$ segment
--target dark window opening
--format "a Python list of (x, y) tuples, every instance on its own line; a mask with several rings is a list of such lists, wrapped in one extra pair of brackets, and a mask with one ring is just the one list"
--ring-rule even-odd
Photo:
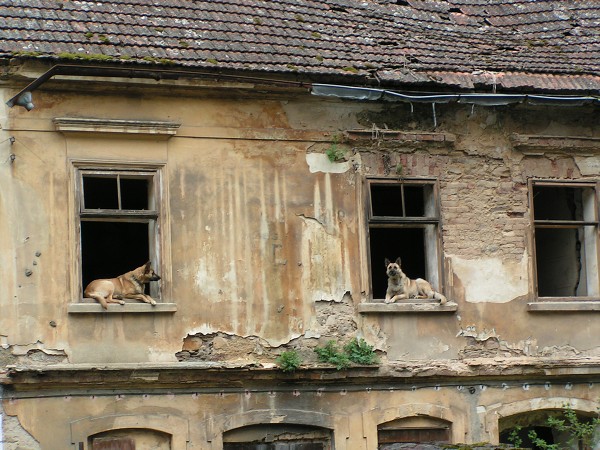
[(429, 444), (436, 447), (445, 444), (449, 444), (451, 439), (451, 423), (441, 419), (427, 416), (414, 416), (395, 420), (378, 426), (378, 450), (396, 450), (399, 448), (423, 448), (418, 444)]
[(324, 450), (326, 446), (321, 442), (312, 442), (290, 441), (285, 442), (272, 442), (266, 443), (262, 442), (250, 443), (224, 443), (223, 448), (226, 450)]
[(84, 202), (84, 209), (131, 210), (149, 210), (149, 180), (142, 178), (128, 178), (118, 175), (111, 177), (83, 176)]
[(371, 185), (371, 196), (372, 216), (378, 216), (401, 217), (425, 217), (425, 186)]
[(397, 448), (396, 444), (405, 444), (409, 443), (422, 444), (426, 443), (431, 444), (446, 444), (450, 443), (450, 436), (449, 429), (423, 428), (417, 428), (413, 429), (383, 430), (378, 430), (378, 450), (393, 450)]
[(384, 299), (387, 286), (387, 277), (385, 267), (385, 259), (395, 260), (400, 256), (402, 269), (410, 279), (423, 278), (428, 280), (436, 290), (440, 290), (440, 279), (438, 245), (439, 217), (434, 183), (414, 180), (405, 180), (400, 182), (369, 180), (369, 242), (371, 291), (374, 299)]
[(577, 297), (598, 296), (600, 292), (598, 277), (598, 220), (596, 192), (592, 186), (534, 185), (532, 190), (533, 200), (533, 214), (535, 230), (535, 257), (537, 280), (537, 295), (541, 297)]
[(89, 209), (119, 209), (118, 187), (117, 178), (95, 177), (84, 176), (83, 178), (84, 200), (84, 208)]
[[(575, 220), (580, 221), (584, 219), (583, 208), (583, 198), (584, 188), (555, 187), (549, 186), (535, 186), (533, 191), (535, 220)], [(590, 189), (588, 187), (588, 196)]]
[(94, 279), (103, 278), (114, 278), (142, 265), (150, 259), (149, 244), (149, 223), (126, 222), (82, 221), (81, 226), (82, 280), (83, 288)]
[(402, 261), (402, 269), (411, 279), (420, 278), (426, 278), (426, 270), (424, 236), (424, 228), (372, 228), (370, 232), (372, 279), (372, 285), (374, 298), (385, 298), (387, 286), (387, 278), (385, 264), (385, 259), (395, 260), (399, 256)]
[(135, 443), (133, 439), (127, 438), (110, 438), (94, 438), (92, 441), (92, 450), (135, 450)]
[(525, 448), (533, 450), (542, 450), (544, 448), (534, 445), (529, 436), (530, 431), (535, 431), (537, 437), (544, 440), (549, 445), (555, 444), (554, 436), (551, 428), (544, 426), (530, 426), (528, 427), (524, 427), (514, 433), (512, 429), (501, 431), (499, 438), (501, 444), (511, 444), (515, 437), (522, 442), (520, 446), (521, 448)]
[[(157, 244), (158, 216), (155, 179), (157, 171), (101, 170), (80, 170), (80, 217), (81, 285), (82, 291), (92, 280), (102, 278), (114, 278), (151, 261), (158, 267), (156, 244)], [(152, 283), (145, 288), (150, 290), (149, 294), (156, 298), (160, 297), (158, 284)]]
[(223, 436), (223, 450), (329, 450), (332, 448), (331, 441), (331, 431), (325, 428), (292, 424), (266, 424), (264, 425), (253, 425), (242, 427), (228, 431)]

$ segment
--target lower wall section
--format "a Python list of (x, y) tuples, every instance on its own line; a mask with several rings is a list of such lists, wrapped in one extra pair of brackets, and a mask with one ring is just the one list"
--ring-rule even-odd
[(4, 423), (18, 423), (24, 433), (14, 436), (24, 442), (8, 442), (4, 425), (4, 448), (95, 450), (105, 448), (153, 448), (162, 450), (207, 449), (214, 450), (247, 448), (244, 444), (261, 442), (268, 450), (281, 440), (294, 444), (303, 443), (300, 447), (318, 450), (376, 450), (384, 441), (403, 440), (436, 439), (451, 443), (498, 442), (507, 418), (537, 411), (561, 409), (567, 405), (580, 414), (595, 414), (600, 404), (600, 381), (596, 375), (570, 377), (485, 379), (396, 380), (380, 378), (354, 380), (351, 384), (337, 372), (327, 380), (328, 374), (311, 375), (304, 380), (262, 379), (259, 383), (249, 370), (244, 381), (214, 386), (199, 381), (167, 386), (152, 381), (135, 387), (89, 383), (89, 378), (68, 381), (72, 388), (63, 387), (24, 389), (18, 385), (5, 387), (3, 393)]

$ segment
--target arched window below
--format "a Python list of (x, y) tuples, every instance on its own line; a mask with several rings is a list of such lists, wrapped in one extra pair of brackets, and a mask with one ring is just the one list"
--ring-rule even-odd
[(331, 431), (329, 429), (317, 427), (291, 424), (262, 424), (241, 427), (225, 432), (223, 436), (223, 450), (333, 450)]
[[(499, 422), (499, 442), (534, 450), (541, 450), (547, 445), (557, 445), (559, 449), (572, 450), (590, 450), (594, 447), (592, 443), (600, 440), (600, 422), (597, 417), (576, 412), (569, 408), (563, 409), (554, 409), (538, 410), (504, 417)], [(542, 440), (541, 445), (536, 445), (535, 438)], [(563, 425), (557, 425), (557, 421), (562, 422)]]
[(395, 450), (399, 448), (411, 448), (410, 444), (415, 444), (415, 446), (421, 444), (450, 444), (451, 426), (450, 422), (440, 419), (424, 416), (416, 416), (414, 417), (408, 417), (384, 423), (378, 426), (378, 450)]
[(112, 430), (99, 433), (90, 437), (88, 447), (94, 450), (171, 450), (171, 435), (156, 430), (138, 429), (121, 429), (117, 430)]

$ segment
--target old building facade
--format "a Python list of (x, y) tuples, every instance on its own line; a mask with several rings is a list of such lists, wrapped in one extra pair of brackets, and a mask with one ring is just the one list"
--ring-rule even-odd
[[(27, 7), (10, 0), (3, 13), (2, 111), (0, 115), (1, 407), (0, 445), (7, 449), (214, 449), (279, 448), (374, 449), (401, 443), (500, 443), (515, 425), (542, 430), (548, 413), (569, 406), (582, 417), (594, 416), (600, 404), (600, 298), (599, 263), (600, 129), (598, 123), (598, 63), (593, 57), (593, 14), (600, 14), (600, 7), (555, 9), (552, 17), (534, 1), (518, 7), (500, 2), (487, 12), (467, 3), (403, 2), (270, 2), (181, 2), (166, 4), (40, 1)], [(162, 279), (149, 283), (156, 306), (135, 300), (103, 307), (82, 293), (90, 280), (117, 276), (149, 261)], [(379, 30), (375, 19), (397, 26), (402, 17), (441, 62), (429, 68), (423, 49), (420, 69), (407, 55), (390, 74), (386, 42), (399, 31)], [(448, 301), (414, 298), (386, 304), (386, 260), (400, 258), (409, 278), (425, 277)], [(315, 350), (333, 341), (340, 349), (354, 338), (367, 342), (377, 354), (377, 362), (340, 368), (319, 360)], [(335, 32), (353, 25), (371, 46), (353, 41), (357, 69), (333, 57)], [(463, 61), (443, 61), (456, 37), (471, 34), (473, 68)], [(502, 22), (519, 19), (526, 28), (512, 61), (504, 61), (510, 36)], [(551, 43), (553, 31), (568, 25), (582, 44), (561, 49)], [(249, 46), (269, 35), (262, 48), (285, 45), (272, 62)], [(282, 371), (280, 355), (292, 351), (302, 360), (299, 369)], [(315, 53), (333, 61), (319, 70), (295, 56), (297, 51), (321, 63)], [(484, 26), (506, 40), (492, 45), (476, 32)], [(189, 57), (194, 46), (212, 47), (213, 57)], [(247, 41), (243, 65), (232, 43)], [(547, 31), (536, 30), (534, 17), (547, 19)], [(304, 26), (302, 46), (289, 36)], [(567, 447), (565, 436), (547, 435)], [(487, 50), (497, 59), (478, 59)], [(513, 72), (502, 65), (521, 64)], [(136, 57), (122, 57), (135, 47)]]

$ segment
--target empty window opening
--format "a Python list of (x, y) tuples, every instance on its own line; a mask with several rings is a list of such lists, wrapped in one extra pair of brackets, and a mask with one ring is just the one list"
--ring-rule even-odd
[(552, 429), (546, 426), (527, 426), (514, 431), (512, 430), (507, 430), (500, 433), (500, 443), (510, 444), (509, 443), (516, 438), (522, 442), (519, 447), (534, 450), (543, 450), (542, 448), (534, 444), (528, 435), (533, 431), (536, 433), (537, 437), (544, 440), (547, 444), (552, 445), (556, 443), (554, 437)]
[(537, 294), (541, 297), (583, 297), (599, 295), (598, 266), (598, 216), (596, 190), (591, 186), (556, 186), (539, 183), (533, 185), (533, 211), (535, 230), (535, 256), (537, 280)]
[(129, 438), (117, 438), (110, 437), (106, 438), (97, 438), (93, 439), (92, 444), (92, 450), (134, 450), (136, 449), (134, 440)]
[(441, 445), (450, 443), (450, 433), (451, 427), (449, 422), (439, 419), (424, 416), (420, 417), (413, 417), (395, 420), (378, 426), (378, 450), (393, 450), (397, 449), (399, 444), (404, 448), (412, 448), (407, 444), (422, 444)]
[[(84, 170), (79, 170), (79, 194), (80, 198), (79, 223), (81, 262), (81, 285), (82, 291), (93, 279), (104, 278), (113, 278), (139, 267), (148, 261), (152, 261), (157, 265), (158, 218), (157, 181), (157, 171), (111, 170)], [(158, 282), (146, 285), (147, 293), (155, 297), (159, 297)]]
[(268, 425), (254, 425), (238, 428), (224, 433), (223, 440), (223, 446), (224, 450), (332, 450), (332, 444), (331, 431), (327, 429), (318, 427), (288, 424), (270, 424)]
[(107, 431), (94, 435), (89, 438), (88, 448), (92, 450), (171, 450), (171, 435), (163, 432), (147, 429), (133, 429), (124, 429)]
[(425, 182), (418, 180), (406, 180), (402, 182), (391, 182), (387, 180), (369, 180), (369, 239), (371, 291), (374, 299), (384, 299), (387, 286), (387, 276), (385, 272), (385, 259), (394, 260), (400, 256), (402, 269), (409, 278), (425, 278), (432, 284), (435, 290), (440, 290), (439, 239), (439, 216), (438, 212), (436, 186), (433, 182)]
[(543, 448), (534, 444), (530, 436), (532, 431), (548, 445), (555, 445), (561, 449), (591, 450), (589, 439), (595, 440), (593, 435), (599, 433), (599, 428), (590, 435), (583, 434), (575, 435), (586, 427), (591, 427), (590, 431), (594, 429), (593, 422), (594, 414), (576, 412), (574, 416), (576, 421), (580, 423), (581, 427), (573, 428), (574, 433), (567, 430), (562, 431), (549, 424), (548, 419), (552, 417), (564, 421), (567, 426), (573, 425), (565, 415), (565, 410), (553, 410), (547, 409), (528, 412), (501, 418), (499, 422), (499, 440), (501, 444), (517, 444), (521, 448), (526, 448), (534, 450), (543, 450)]
[(82, 284), (84, 288), (92, 280), (102, 278), (113, 278), (140, 266), (151, 259), (149, 249), (149, 237), (152, 232), (150, 224), (145, 223), (127, 222), (93, 221), (81, 221)]

